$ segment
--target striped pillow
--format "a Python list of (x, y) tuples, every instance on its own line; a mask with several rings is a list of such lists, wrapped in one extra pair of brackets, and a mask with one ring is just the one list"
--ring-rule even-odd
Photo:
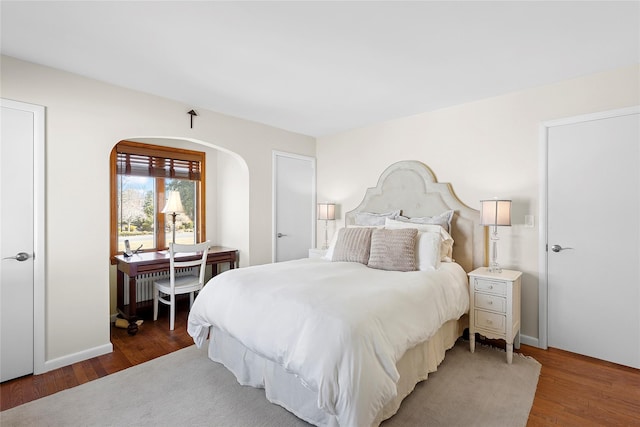
[(337, 261), (358, 262), (366, 265), (369, 259), (370, 247), (372, 228), (342, 228), (339, 232), (331, 261)]
[(416, 270), (416, 259), (415, 252), (417, 229), (411, 228), (406, 228), (402, 229), (374, 229), (371, 236), (371, 246), (368, 266), (372, 268), (395, 271), (412, 271)]

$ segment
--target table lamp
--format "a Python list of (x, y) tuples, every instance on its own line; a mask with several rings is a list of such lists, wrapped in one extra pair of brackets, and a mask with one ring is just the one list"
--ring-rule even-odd
[(491, 258), (488, 271), (496, 273), (501, 273), (502, 269), (497, 261), (497, 242), (499, 239), (497, 232), (497, 226), (511, 226), (511, 200), (505, 200), (492, 199), (488, 200), (481, 200), (481, 225), (493, 227), (493, 231), (490, 236), (491, 242)]
[(179, 213), (183, 213), (184, 211), (183, 205), (182, 205), (179, 191), (168, 191), (168, 197), (165, 206), (161, 212), (172, 216), (172, 222), (173, 236), (172, 241), (175, 245), (176, 221), (176, 215)]
[(323, 251), (324, 250), (328, 249), (328, 221), (331, 220), (331, 221), (335, 220), (335, 204), (331, 203), (318, 203), (317, 208), (317, 216), (319, 220), (324, 220), (325, 224), (324, 243), (322, 247)]

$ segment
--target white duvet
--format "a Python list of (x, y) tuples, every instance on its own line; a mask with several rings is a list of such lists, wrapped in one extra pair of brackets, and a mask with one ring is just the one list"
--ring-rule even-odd
[(341, 426), (369, 426), (383, 406), (396, 395), (396, 383), (399, 378), (396, 363), (408, 349), (428, 339), (447, 321), (458, 318), (468, 311), (469, 303), (466, 272), (456, 263), (444, 263), (437, 271), (394, 272), (372, 269), (358, 263), (332, 262), (316, 259), (303, 259), (293, 261), (229, 270), (210, 280), (197, 297), (189, 315), (188, 331), (199, 348), (207, 339), (209, 327), (213, 325), (237, 339), (252, 351), (280, 365), (286, 370), (297, 375), (305, 386), (318, 393), (318, 407), (336, 416)]

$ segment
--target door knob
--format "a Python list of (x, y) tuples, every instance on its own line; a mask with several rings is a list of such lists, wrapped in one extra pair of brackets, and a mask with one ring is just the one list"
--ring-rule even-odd
[(28, 253), (24, 252), (21, 252), (16, 255), (11, 257), (6, 257), (2, 259), (14, 259), (18, 261), (25, 261), (30, 258), (30, 255)]
[(563, 250), (573, 249), (575, 248), (568, 247), (564, 247), (564, 248), (561, 246), (556, 244), (551, 246), (551, 250), (554, 252), (559, 252)]
[(279, 238), (287, 236), (286, 234), (281, 233), (277, 233), (277, 237)]

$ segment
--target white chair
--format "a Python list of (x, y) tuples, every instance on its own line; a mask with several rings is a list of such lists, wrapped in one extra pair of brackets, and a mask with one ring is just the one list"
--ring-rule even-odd
[[(209, 241), (197, 244), (180, 244), (170, 243), (169, 249), (170, 255), (170, 274), (169, 278), (158, 280), (154, 282), (154, 293), (153, 298), (154, 308), (153, 319), (157, 321), (158, 313), (158, 301), (170, 306), (170, 330), (174, 330), (176, 301), (175, 300), (176, 295), (190, 293), (190, 307), (192, 306), (195, 292), (201, 290), (204, 284), (207, 256), (210, 245)], [(193, 274), (176, 277), (176, 269), (199, 266), (198, 274)], [(201, 256), (194, 260), (184, 261), (176, 260), (176, 256), (182, 253), (201, 253)], [(164, 297), (160, 295), (164, 293)]]

